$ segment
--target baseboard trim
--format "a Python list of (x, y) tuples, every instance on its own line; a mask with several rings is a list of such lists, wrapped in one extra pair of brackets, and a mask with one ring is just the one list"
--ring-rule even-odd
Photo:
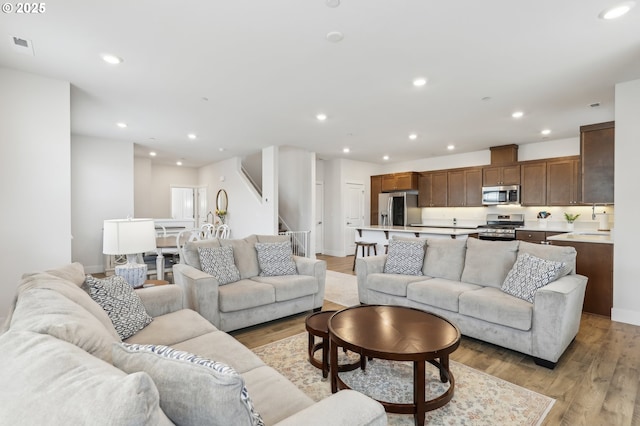
[(640, 326), (640, 312), (631, 310), (616, 308), (612, 308), (611, 314), (611, 318), (613, 321), (620, 322)]

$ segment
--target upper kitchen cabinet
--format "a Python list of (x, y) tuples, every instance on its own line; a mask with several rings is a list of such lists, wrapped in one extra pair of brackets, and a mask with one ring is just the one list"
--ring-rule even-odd
[(381, 174), (376, 176), (371, 176), (370, 181), (370, 192), (371, 196), (370, 205), (370, 225), (378, 225), (378, 221), (379, 213), (378, 194), (382, 193), (382, 178)]
[(547, 160), (547, 205), (554, 206), (568, 206), (578, 204), (579, 184), (579, 166), (580, 162), (578, 157), (572, 157), (553, 160)]
[(614, 203), (614, 181), (615, 123), (614, 121), (580, 127), (581, 139), (581, 153), (582, 163), (581, 167), (582, 187), (581, 201), (588, 204), (597, 203)]
[(418, 207), (447, 207), (447, 171), (424, 172), (419, 174), (418, 186), (419, 190), (418, 201)]
[(447, 178), (448, 183), (447, 187), (448, 189), (447, 204), (450, 207), (463, 207), (482, 206), (482, 183), (483, 181), (481, 168), (466, 168), (468, 169), (449, 170)]
[(547, 175), (547, 166), (546, 161), (534, 161), (534, 162), (521, 163), (521, 190), (520, 194), (521, 198), (521, 205), (526, 206), (542, 206), (546, 205)]
[(516, 163), (518, 160), (518, 145), (514, 144), (509, 144), (511, 145), (507, 145), (490, 147), (491, 159), (491, 165), (504, 165)]
[(519, 185), (521, 182), (521, 169), (519, 164), (514, 164), (516, 165), (484, 167), (483, 169), (483, 186), (489, 186), (514, 185)]
[(409, 190), (418, 190), (418, 173), (414, 172), (405, 172), (403, 173), (398, 173), (382, 175), (382, 192), (406, 191)]

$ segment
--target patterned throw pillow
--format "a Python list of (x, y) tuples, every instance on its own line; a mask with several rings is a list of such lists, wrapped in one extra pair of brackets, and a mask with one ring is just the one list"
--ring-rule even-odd
[[(244, 383), (244, 379), (231, 366), (163, 345), (143, 345), (122, 343), (113, 345), (113, 357), (114, 365), (128, 373), (143, 371), (150, 375), (159, 391), (161, 408), (174, 423), (181, 425), (225, 424), (264, 426), (264, 422), (255, 409)], [(199, 385), (194, 393), (194, 383)]]
[(257, 251), (259, 267), (260, 267), (260, 276), (273, 276), (296, 275), (297, 271), (295, 263), (293, 259), (292, 250), (290, 241), (275, 243), (256, 243), (255, 247)]
[(214, 277), (220, 285), (231, 283), (240, 280), (240, 273), (234, 262), (233, 249), (230, 245), (225, 247), (198, 247), (198, 251), (200, 259), (200, 263), (203, 271)]
[(514, 265), (507, 275), (502, 286), (502, 291), (511, 295), (532, 303), (533, 303), (535, 292), (540, 288), (557, 279), (560, 272), (564, 266), (564, 262), (559, 262), (542, 259), (531, 255), (527, 253), (520, 253)]
[(88, 274), (85, 282), (89, 288), (91, 298), (95, 301), (105, 310), (113, 324), (120, 338), (124, 340), (141, 330), (153, 321), (152, 317), (148, 315), (140, 298), (133, 288), (121, 277), (116, 275), (103, 279), (98, 279)]
[(389, 243), (387, 259), (384, 268), (384, 273), (391, 273), (409, 275), (423, 275), (422, 269), (423, 265), (425, 250), (425, 240), (413, 241), (391, 239)]

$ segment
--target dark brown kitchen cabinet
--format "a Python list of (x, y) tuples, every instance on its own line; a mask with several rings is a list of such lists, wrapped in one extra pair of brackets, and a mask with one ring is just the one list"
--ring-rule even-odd
[(609, 122), (590, 125), (580, 127), (581, 137), (581, 157), (582, 161), (581, 168), (581, 201), (588, 204), (599, 203), (614, 203), (614, 182), (615, 122)]
[(418, 199), (418, 207), (447, 207), (447, 197), (448, 193), (447, 186), (447, 171), (446, 171), (424, 172), (419, 174), (418, 186), (419, 190)]
[(567, 246), (572, 246), (577, 250), (576, 267), (576, 272), (587, 277), (588, 279), (584, 303), (583, 307), (583, 311), (608, 317), (610, 317), (613, 304), (613, 245), (609, 244), (580, 242), (554, 241), (554, 245)]
[(483, 170), (483, 186), (519, 185), (521, 181), (521, 175), (520, 165), (510, 165), (508, 166), (484, 167)]
[(556, 160), (547, 160), (547, 205), (554, 206), (568, 206), (580, 203), (578, 199), (579, 192), (578, 188), (580, 183), (579, 176), (579, 158), (565, 158)]
[(547, 241), (547, 238), (551, 236), (560, 234), (562, 232), (542, 231), (516, 230), (516, 239), (519, 240), (537, 244), (546, 244), (550, 245), (554, 243), (553, 241)]
[(542, 206), (546, 205), (547, 175), (547, 166), (545, 161), (540, 161), (538, 162), (528, 162), (521, 165), (521, 190), (520, 194), (521, 198), (521, 204), (524, 206)]
[(382, 192), (391, 192), (397, 191), (418, 190), (418, 173), (414, 172), (405, 172), (401, 173), (398, 173), (382, 175)]
[(382, 191), (382, 178), (381, 174), (376, 176), (371, 176), (370, 181), (370, 192), (371, 196), (370, 205), (370, 225), (378, 225), (379, 210), (378, 201), (378, 196)]
[(447, 205), (450, 207), (461, 207), (482, 206), (482, 168), (467, 168), (448, 171), (447, 180), (448, 196)]

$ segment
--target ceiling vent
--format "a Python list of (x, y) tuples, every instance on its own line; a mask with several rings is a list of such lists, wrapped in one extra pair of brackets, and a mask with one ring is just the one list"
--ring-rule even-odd
[(14, 51), (32, 56), (34, 56), (34, 52), (33, 47), (31, 40), (20, 38), (21, 37), (10, 36), (11, 42), (12, 48), (13, 46)]

